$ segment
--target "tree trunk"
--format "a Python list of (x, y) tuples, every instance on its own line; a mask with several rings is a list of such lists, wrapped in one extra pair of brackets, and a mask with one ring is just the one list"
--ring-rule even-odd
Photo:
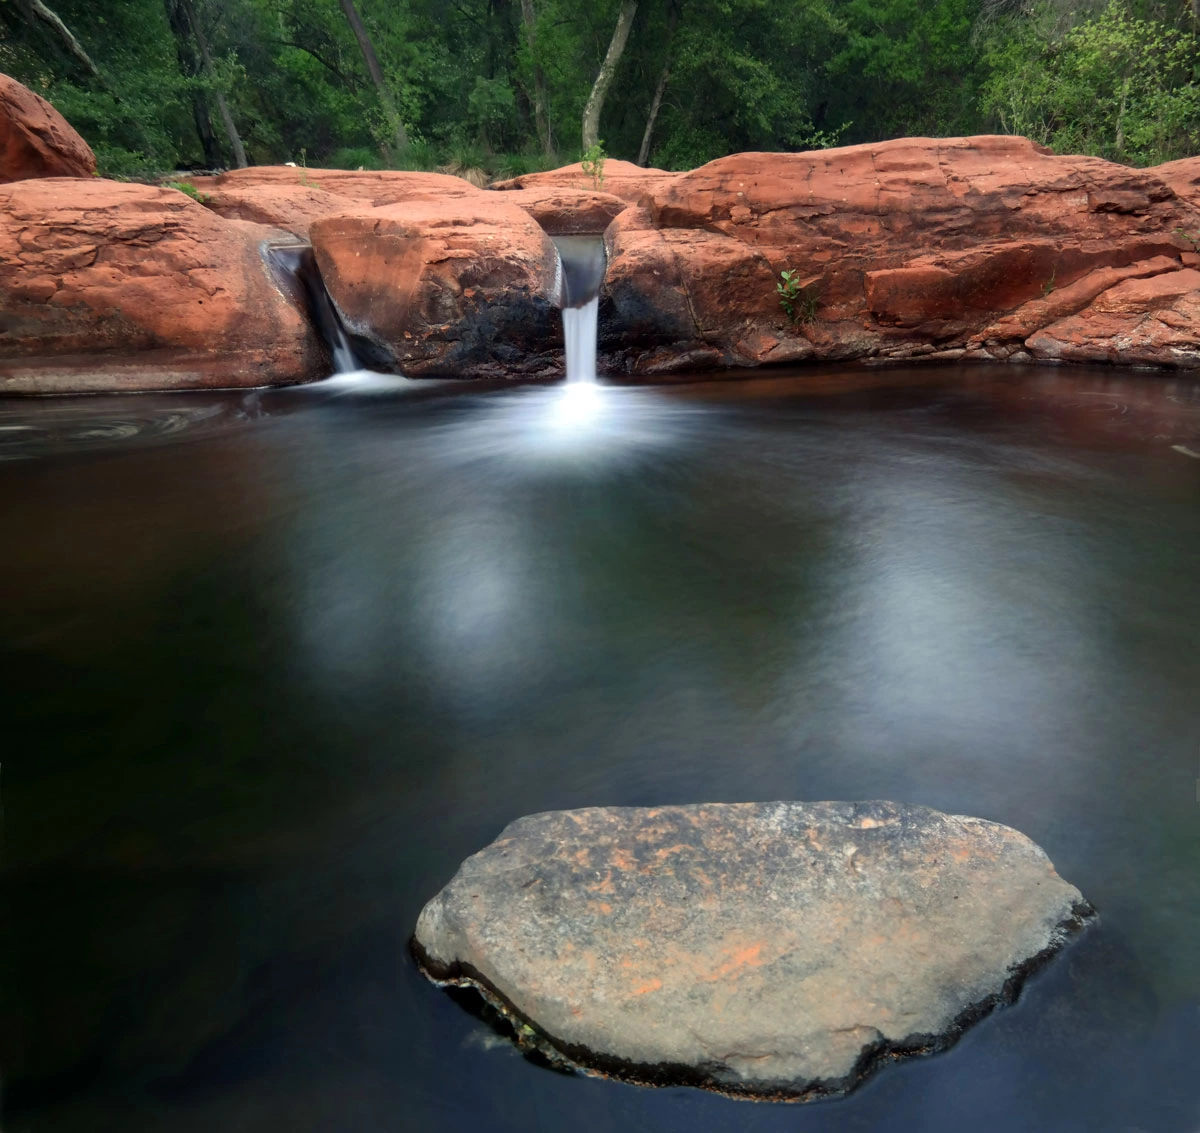
[(216, 73), (211, 53), (194, 5), (193, 0), (180, 0), (199, 48), (203, 65), (206, 73), (212, 83), (219, 114), (232, 150), (235, 166), (244, 169), (248, 164), (243, 144), (234, 122), (226, 99), (216, 82)]
[(534, 99), (535, 122), (538, 136), (543, 152), (549, 159), (554, 156), (553, 138), (548, 117), (544, 73), (537, 56), (536, 41), (536, 19), (533, 0), (521, 0), (522, 19), (525, 29), (526, 37), (533, 65)]
[(26, 19), (30, 24), (41, 23), (47, 25), (69, 54), (81, 64), (90, 75), (103, 81), (99, 70), (86, 51), (60, 18), (40, 0), (16, 0)]
[(406, 132), (400, 119), (395, 101), (387, 85), (376, 53), (367, 31), (361, 20), (352, 0), (340, 0), (341, 7), (348, 23), (357, 41), (369, 74), (376, 88), (378, 97), (390, 126), (394, 132), (396, 148), (402, 151), (408, 147), (408, 140)]
[(626, 45), (637, 7), (637, 0), (623, 0), (616, 27), (604, 59), (584, 109), (582, 135), (583, 151), (587, 151), (599, 142), (599, 125), (604, 102)]
[(647, 121), (637, 159), (637, 165), (645, 166), (648, 159), (653, 131), (669, 79), (671, 60), (671, 46), (678, 19), (678, 8), (672, 2), (669, 6), (668, 27), (666, 39), (664, 62), (648, 113)]
[[(189, 78), (195, 78), (201, 73), (202, 67), (193, 45), (187, 17), (178, 0), (165, 0), (166, 13), (175, 41), (177, 58), (182, 73)], [(214, 169), (220, 165), (220, 155), (207, 101), (202, 90), (194, 89), (190, 97), (195, 125), (207, 168)]]

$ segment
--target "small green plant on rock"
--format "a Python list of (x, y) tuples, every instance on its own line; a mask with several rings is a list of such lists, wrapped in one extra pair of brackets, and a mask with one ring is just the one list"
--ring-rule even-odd
[(1041, 292), (1043, 298), (1048, 298), (1056, 287), (1056, 272), (1052, 272), (1050, 278), (1042, 285)]
[(209, 195), (198, 190), (195, 185), (187, 181), (170, 181), (164, 183), (164, 187), (175, 189), (183, 193), (199, 203), (205, 204), (211, 199)]
[(792, 324), (810, 324), (816, 321), (818, 297), (815, 287), (804, 287), (800, 282), (798, 272), (793, 270), (782, 270), (776, 288), (780, 304)]
[(307, 151), (306, 147), (302, 147), (300, 151), (300, 182), (302, 186), (313, 188), (319, 188), (318, 183), (310, 179), (307, 166)]
[(1193, 234), (1188, 232), (1180, 226), (1175, 231), (1176, 234), (1192, 245), (1192, 252), (1200, 252), (1200, 233)]
[(604, 168), (606, 156), (602, 141), (598, 141), (583, 153), (581, 164), (582, 170), (585, 175), (591, 178), (595, 190), (599, 191), (603, 188), (604, 180)]

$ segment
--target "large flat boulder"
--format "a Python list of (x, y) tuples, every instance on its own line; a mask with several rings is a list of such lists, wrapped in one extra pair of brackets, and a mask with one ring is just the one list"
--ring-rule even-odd
[(307, 241), (312, 221), (322, 216), (360, 209), (364, 202), (372, 207), (411, 201), (439, 201), (471, 197), (482, 192), (463, 179), (443, 174), (422, 172), (309, 169), (292, 166), (259, 166), (230, 171), (214, 177), (193, 179), (206, 207), (226, 218), (250, 220), (284, 229)]
[[(1022, 307), (1027, 321), (1040, 312), (1035, 302), (1099, 272), (1153, 264), (1156, 272), (1180, 271), (1200, 238), (1200, 203), (1177, 192), (1189, 171), (1136, 170), (1091, 157), (1058, 157), (1024, 138), (907, 139), (800, 154), (738, 154), (647, 186), (638, 207), (623, 212), (608, 231), (610, 262), (606, 302), (602, 308), (601, 347), (610, 368), (649, 373), (698, 365), (745, 366), (809, 359), (902, 359), (916, 356), (1006, 358), (1023, 351), (1025, 341), (980, 333)], [(794, 321), (781, 308), (775, 287), (783, 270), (795, 271), (803, 290)], [(1157, 362), (1162, 352), (1133, 341), (1115, 359), (1127, 363)], [(1046, 325), (1028, 327), (1027, 339), (1056, 318), (1048, 307)]]
[(264, 243), (285, 238), (279, 230), (248, 222), (222, 219), (177, 190), (99, 180), (37, 179), (0, 187), (0, 393), (257, 386), (299, 381), (318, 376), (322, 362), (316, 337), (298, 307), (285, 297), (261, 255)]
[(438, 983), (474, 987), (512, 1022), (518, 1041), (561, 1064), (649, 1084), (694, 1084), (734, 1095), (806, 1100), (848, 1091), (877, 1067), (900, 1056), (947, 1048), (973, 1022), (1016, 995), (1026, 975), (1055, 952), (1094, 915), (1077, 890), (1059, 877), (1044, 853), (1025, 836), (997, 823), (887, 802), (862, 803), (748, 803), (550, 812), (520, 819), (466, 863), (420, 915), (412, 946), (425, 973)]
[(425, 197), (450, 197), (469, 196), (483, 191), (461, 178), (434, 172), (349, 170), (297, 167), (292, 165), (254, 166), (225, 172), (215, 177), (194, 179), (196, 187), (206, 193), (222, 190), (245, 189), (251, 187), (310, 188), (361, 201), (384, 204)]
[(202, 192), (202, 203), (216, 214), (227, 219), (243, 220), (279, 228), (307, 242), (312, 221), (319, 217), (353, 209), (361, 204), (358, 199), (333, 193), (310, 185), (283, 183), (279, 184), (254, 184), (230, 187), (216, 186)]
[(561, 370), (560, 273), (557, 254), (549, 237), (525, 210), (506, 202), (502, 194), (475, 191), (461, 198), (415, 198), (382, 207), (365, 207), (314, 220), (310, 227), (312, 245), (324, 282), (348, 329), (368, 342), (399, 371), (411, 376), (504, 377)]
[(544, 185), (522, 189), (506, 191), (504, 202), (517, 205), (527, 212), (551, 235), (601, 235), (615, 217), (629, 207), (628, 202), (616, 195), (589, 189), (581, 189), (551, 185)]
[(89, 146), (49, 102), (7, 75), (0, 74), (0, 182), (11, 182), (32, 178), (55, 177), (92, 177), (96, 171), (96, 159)]
[[(307, 240), (311, 220), (366, 202), (374, 207), (423, 200), (471, 200), (482, 191), (463, 179), (436, 173), (392, 171), (345, 171), (273, 166), (236, 170), (214, 177), (194, 179), (194, 185), (203, 193), (205, 205), (223, 216), (277, 225)], [(629, 203), (620, 196), (605, 192), (550, 183), (509, 191), (503, 203), (521, 207), (551, 235), (600, 234)]]
[(659, 188), (680, 175), (659, 169), (642, 167), (630, 162), (609, 158), (602, 165), (602, 176), (598, 179), (583, 169), (582, 163), (578, 162), (548, 171), (522, 175), (515, 178), (494, 182), (489, 187), (493, 190), (544, 190), (550, 188), (563, 188), (596, 191), (619, 197), (629, 203), (637, 203), (648, 189)]

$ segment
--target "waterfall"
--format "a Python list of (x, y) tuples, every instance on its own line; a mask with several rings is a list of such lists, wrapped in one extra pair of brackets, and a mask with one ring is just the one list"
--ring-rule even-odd
[(606, 253), (602, 237), (559, 236), (552, 238), (559, 255), (561, 279), (561, 296), (567, 379), (569, 383), (594, 383), (597, 377), (596, 364), (599, 295), (606, 267)]
[(268, 259), (294, 298), (303, 305), (328, 350), (335, 374), (351, 373), (364, 368), (354, 349), (349, 336), (322, 280), (310, 245), (274, 245), (267, 249)]
[(566, 358), (566, 373), (568, 382), (594, 382), (597, 376), (596, 371), (597, 332), (599, 299), (598, 294), (581, 307), (563, 308), (562, 313)]

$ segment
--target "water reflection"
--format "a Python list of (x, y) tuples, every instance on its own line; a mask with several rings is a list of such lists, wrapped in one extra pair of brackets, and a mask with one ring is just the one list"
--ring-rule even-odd
[(704, 428), (703, 412), (658, 390), (615, 386), (601, 382), (580, 380), (510, 390), (479, 397), (461, 397), (449, 417), (416, 441), (431, 460), (449, 464), (492, 463), (503, 475), (545, 474), (554, 467), (595, 465), (663, 451), (678, 443), (691, 428)]
[[(1177, 379), (941, 370), (600, 390), (600, 407), (551, 441), (564, 387), (488, 388), (408, 383), (394, 391), (265, 391), (249, 406), (242, 394), (3, 405), (6, 424), (79, 435), (94, 425), (143, 419), (223, 405), (223, 413), (164, 438), (154, 429), (25, 454), (0, 472), (0, 586), (17, 600), (0, 609), (0, 710), (6, 723), (0, 1050), (6, 1128), (189, 1130), (792, 1130), (1189, 1130), (1200, 1115), (1193, 1069), (1200, 1032), (1200, 821), (1195, 802), (1200, 465), (1172, 446), (1200, 447), (1200, 386)], [(560, 806), (747, 799), (895, 797), (1005, 821), (1033, 835), (1102, 911), (1102, 929), (947, 1055), (892, 1068), (847, 1102), (799, 1110), (554, 1076), (482, 1041), (479, 1025), (417, 974), (404, 953), (418, 910), (464, 858), (519, 814)]]

